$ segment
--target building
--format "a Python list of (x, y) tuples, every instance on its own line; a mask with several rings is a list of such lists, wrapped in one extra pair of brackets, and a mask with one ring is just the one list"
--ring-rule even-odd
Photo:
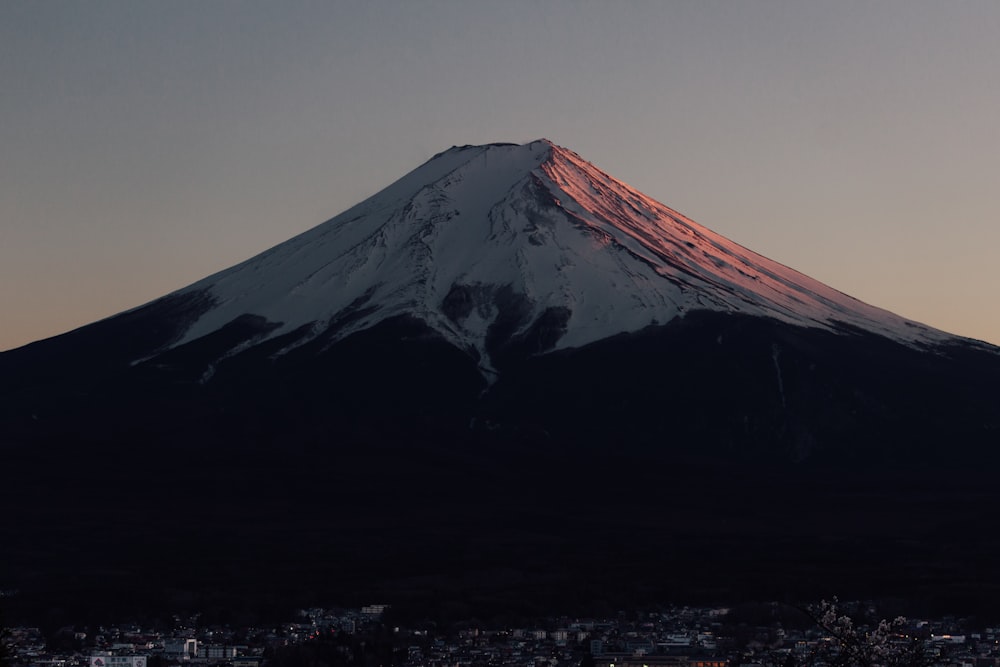
[(89, 667), (147, 667), (147, 657), (142, 655), (130, 655), (126, 656), (97, 654), (90, 657), (89, 662)]

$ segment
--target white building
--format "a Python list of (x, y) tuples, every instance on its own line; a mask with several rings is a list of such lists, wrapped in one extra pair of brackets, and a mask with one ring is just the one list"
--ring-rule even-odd
[[(170, 659), (185, 660), (190, 660), (198, 656), (198, 641), (195, 639), (169, 639), (164, 642), (164, 656)], [(135, 665), (126, 667), (145, 667), (145, 665), (140, 666)], [(91, 667), (96, 667), (92, 664)], [(108, 666), (112, 667), (118, 666)]]

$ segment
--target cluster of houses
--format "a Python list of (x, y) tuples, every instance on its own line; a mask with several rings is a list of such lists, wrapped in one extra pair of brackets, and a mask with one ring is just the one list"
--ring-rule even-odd
[[(8, 634), (13, 665), (27, 667), (165, 667), (169, 665), (224, 665), (228, 667), (261, 667), (263, 649), (244, 644), (236, 645), (201, 641), (193, 636), (164, 636), (158, 632), (136, 629), (100, 628), (96, 636), (90, 637), (88, 632), (72, 631), (72, 638), (78, 647), (71, 649), (52, 649), (38, 628), (12, 628)], [(113, 642), (106, 639), (107, 634), (127, 636)]]
[[(559, 667), (576, 664), (597, 667), (765, 667), (776, 664), (810, 665), (818, 651), (834, 640), (820, 628), (794, 629), (771, 625), (741, 626), (736, 633), (725, 609), (678, 608), (652, 613), (624, 614), (604, 620), (559, 618), (544, 619), (532, 627), (490, 628), (471, 622), (439, 631), (425, 625), (420, 629), (386, 626), (382, 618), (386, 605), (373, 605), (353, 610), (304, 609), (297, 620), (272, 628), (198, 627), (195, 618), (168, 634), (132, 626), (103, 628), (90, 632), (67, 629), (76, 648), (54, 650), (35, 628), (11, 628), (8, 637), (14, 667), (268, 667), (274, 652), (330, 637), (351, 638), (361, 645), (376, 632), (390, 634), (393, 651), (392, 664), (403, 667), (491, 667), (501, 665), (521, 665), (527, 667)], [(919, 641), (929, 667), (1000, 667), (1000, 628), (971, 629), (953, 618), (940, 621), (905, 621), (890, 641), (901, 643)], [(345, 664), (363, 664), (350, 656), (350, 642), (343, 643)]]

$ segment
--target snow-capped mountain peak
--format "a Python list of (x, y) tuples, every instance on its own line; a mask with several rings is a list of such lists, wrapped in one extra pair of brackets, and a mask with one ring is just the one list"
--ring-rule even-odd
[(611, 177), (577, 155), (544, 139), (523, 145), (503, 144), (454, 147), (441, 153), (380, 192), (334, 218), (259, 255), (179, 291), (207, 293), (213, 303), (172, 346), (181, 345), (213, 332), (242, 315), (257, 315), (273, 325), (261, 331), (259, 340), (298, 331), (283, 352), (323, 335), (331, 342), (400, 314), (419, 318), (454, 344), (479, 356), (481, 370), (492, 375), (494, 350), (504, 342), (532, 335), (533, 351), (578, 347), (620, 333), (664, 323), (694, 310), (728, 311), (773, 318), (797, 325), (841, 331), (859, 328), (911, 345), (928, 345), (951, 337), (863, 303), (732, 242)]

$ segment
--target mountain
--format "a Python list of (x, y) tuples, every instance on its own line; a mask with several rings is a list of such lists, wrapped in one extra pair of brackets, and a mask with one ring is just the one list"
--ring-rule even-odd
[[(934, 344), (950, 339), (947, 335), (871, 307), (737, 245), (605, 174), (572, 152), (541, 139), (526, 145), (463, 146), (445, 151), (378, 194), (333, 219), (243, 263), (198, 282), (167, 298), (205, 304), (164, 348), (146, 351), (151, 355), (203, 338), (244, 317), (258, 318), (260, 331), (249, 344), (289, 335), (278, 355), (323, 335), (333, 342), (399, 314), (417, 317), (453, 345), (479, 355), (485, 373), (494, 372), (487, 344), (489, 329), (510, 317), (511, 334), (523, 334), (544, 319), (558, 322), (540, 351), (579, 347), (610, 336), (668, 322), (695, 309), (758, 315), (797, 325), (827, 329), (859, 328), (912, 344)], [(246, 344), (226, 353), (237, 354)]]
[(979, 532), (999, 500), (991, 478), (1000, 436), (1000, 349), (937, 330), (870, 306), (730, 241), (618, 181), (565, 148), (543, 141), (452, 147), (350, 210), (268, 251), (147, 304), (69, 333), (0, 354), (0, 446), (6, 463), (4, 544), (0, 549), (11, 588), (25, 591), (26, 609), (101, 595), (115, 611), (192, 602), (228, 610), (257, 601), (380, 595), (393, 601), (468, 610), (541, 604), (578, 605), (679, 596), (710, 598), (860, 592), (965, 600), (993, 593), (1000, 541)]

